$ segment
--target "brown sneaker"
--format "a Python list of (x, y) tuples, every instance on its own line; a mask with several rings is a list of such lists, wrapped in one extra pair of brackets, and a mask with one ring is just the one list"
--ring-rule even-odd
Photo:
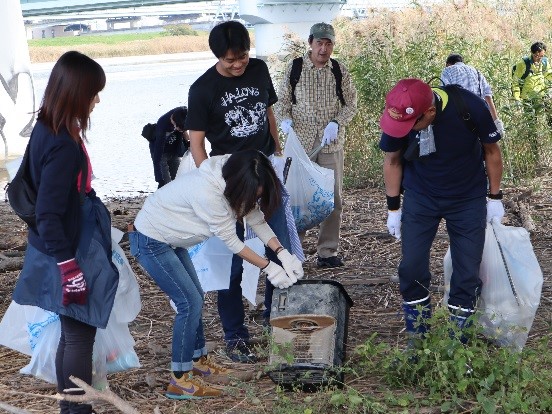
[(167, 388), (166, 397), (173, 399), (197, 399), (218, 397), (222, 395), (222, 390), (212, 387), (204, 382), (200, 377), (194, 376), (191, 371), (190, 373), (185, 374), (180, 378), (176, 378), (172, 373), (170, 382)]
[(200, 376), (204, 379), (209, 382), (223, 383), (226, 384), (232, 379), (245, 381), (253, 378), (253, 373), (248, 371), (238, 371), (228, 368), (218, 363), (213, 359), (208, 356), (203, 356), (196, 362), (194, 362), (193, 371), (192, 370), (194, 376)]

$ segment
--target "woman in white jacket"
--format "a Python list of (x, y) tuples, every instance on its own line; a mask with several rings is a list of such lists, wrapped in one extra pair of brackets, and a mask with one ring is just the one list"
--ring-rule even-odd
[[(282, 288), (289, 287), (303, 276), (302, 264), (296, 257), (283, 248), (272, 230), (265, 221), (265, 214), (268, 218), (280, 203), (279, 181), (269, 160), (260, 151), (248, 150), (228, 155), (216, 156), (204, 161), (199, 168), (179, 176), (147, 198), (134, 223), (134, 230), (129, 233), (131, 253), (161, 288), (175, 303), (177, 311), (173, 328), (171, 369), (172, 373), (166, 396), (175, 399), (189, 399), (221, 396), (222, 391), (206, 384), (199, 377), (213, 375), (227, 375), (229, 370), (215, 363), (207, 355), (201, 315), (204, 295), (187, 249), (214, 235), (220, 238), (231, 251), (261, 269), (273, 285)], [(250, 226), (263, 243), (275, 252), (282, 263), (283, 268), (253, 252), (236, 235), (236, 220), (244, 221)]]

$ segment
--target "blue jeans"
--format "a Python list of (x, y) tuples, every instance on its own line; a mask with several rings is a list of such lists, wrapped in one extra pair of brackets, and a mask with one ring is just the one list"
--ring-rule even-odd
[(173, 326), (171, 371), (190, 371), (193, 367), (193, 359), (207, 354), (204, 335), (202, 317), (202, 310), (204, 295), (194, 267), (187, 250), (182, 248), (173, 248), (167, 244), (145, 236), (138, 231), (129, 232), (130, 248), (131, 253), (156, 283), (172, 300), (176, 306), (177, 310)]
[[(238, 341), (249, 341), (249, 334), (247, 328), (244, 324), (245, 316), (241, 285), (243, 268), (243, 259), (237, 255), (233, 255), (232, 262), (229, 289), (222, 290), (218, 291), (218, 310), (224, 332), (224, 339), (229, 346), (234, 346)], [(280, 205), (272, 216), (267, 222), (284, 248), (291, 252), (291, 245), (287, 227), (285, 213), (283, 205)], [(265, 280), (266, 285), (264, 302), (266, 309), (263, 314), (263, 317), (269, 317), (274, 287), (268, 280)], [(281, 265), (276, 255), (270, 248), (266, 248), (266, 254), (269, 260)], [(237, 221), (236, 226), (236, 231), (239, 238), (243, 241), (244, 230), (243, 225)]]
[(402, 258), (399, 267), (400, 289), (403, 298), (407, 303), (428, 297), (431, 277), (429, 266), (430, 250), (441, 219), (445, 219), (450, 242), (453, 270), (451, 281), (449, 304), (469, 309), (474, 309), (476, 300), (480, 293), (481, 283), (479, 271), (485, 239), (486, 219), (486, 197), (464, 198), (431, 197), (407, 190), (404, 196), (401, 231), (402, 247)]

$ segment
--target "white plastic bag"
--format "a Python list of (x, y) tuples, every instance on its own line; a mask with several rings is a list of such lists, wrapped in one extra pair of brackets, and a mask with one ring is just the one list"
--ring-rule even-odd
[(176, 176), (177, 177), (190, 171), (196, 168), (195, 162), (192, 155), (190, 150), (187, 150), (181, 159), (181, 161), (179, 167), (177, 171)]
[(188, 249), (188, 252), (194, 265), (200, 283), (204, 292), (216, 290), (228, 289), (230, 282), (230, 272), (233, 254), (218, 237), (214, 236), (205, 241), (194, 246)]
[[(537, 310), (539, 305), (543, 280), (543, 275), (533, 250), (528, 231), (521, 227), (505, 226), (496, 221), (487, 224), (484, 249), (479, 275), (483, 283), (478, 309), (481, 313), (479, 320), (485, 336), (491, 339), (501, 346), (508, 347), (516, 351), (521, 351), (525, 344)], [(445, 283), (445, 296), (444, 300), (448, 300), (448, 295), (452, 270), (450, 247), (444, 259)]]
[(118, 244), (124, 233), (116, 228), (111, 227), (112, 249), (112, 260), (119, 272), (119, 281), (116, 293), (116, 298), (113, 307), (111, 317), (116, 319), (117, 322), (126, 323), (133, 321), (141, 310), (141, 302), (138, 283), (135, 275), (122, 248)]
[(303, 232), (321, 223), (334, 209), (334, 171), (321, 167), (309, 159), (294, 131), (290, 128), (284, 151), (284, 157), (292, 157), (292, 162), (289, 171), (286, 186), (290, 195), (290, 202), (296, 226), (298, 232)]
[[(141, 308), (139, 290), (135, 275), (118, 243), (123, 233), (116, 229), (112, 228), (112, 259), (119, 271), (119, 282), (112, 311), (106, 329), (98, 329), (93, 351), (93, 372), (92, 385), (98, 389), (104, 389), (107, 385), (107, 374), (127, 369), (141, 367), (134, 349), (134, 341), (128, 328), (128, 322), (134, 320)], [(12, 301), (0, 323), (0, 344), (31, 356), (30, 362), (19, 371), (24, 374), (33, 375), (48, 382), (56, 384), (55, 357), (60, 337), (61, 327), (58, 315), (34, 306), (20, 305)]]

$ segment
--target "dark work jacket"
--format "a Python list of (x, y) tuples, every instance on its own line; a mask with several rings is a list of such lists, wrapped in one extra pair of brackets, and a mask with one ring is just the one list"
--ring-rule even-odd
[(162, 182), (162, 173), (161, 162), (163, 154), (168, 154), (174, 157), (182, 157), (187, 150), (189, 146), (188, 142), (184, 140), (182, 132), (176, 131), (170, 119), (173, 113), (181, 107), (176, 107), (163, 115), (159, 118), (156, 124), (155, 135), (155, 140), (149, 144), (153, 163), (155, 180), (158, 182)]
[(109, 211), (92, 190), (85, 198), (84, 204), (80, 208), (80, 216), (81, 228), (76, 255), (76, 260), (84, 275), (88, 290), (87, 302), (83, 305), (71, 304), (63, 307), (60, 271), (55, 258), (38, 250), (31, 243), (27, 247), (23, 268), (16, 283), (13, 295), (13, 299), (17, 304), (37, 306), (41, 308), (61, 315), (65, 315), (98, 328), (105, 328), (107, 324), (113, 305), (119, 279), (118, 271), (112, 261), (111, 232), (111, 223)]
[(74, 258), (78, 240), (80, 203), (77, 185), (77, 176), (84, 162), (84, 154), (79, 145), (71, 137), (65, 128), (56, 135), (45, 126), (42, 122), (38, 121), (33, 129), (29, 143), (30, 147), (29, 157), (30, 163), (30, 173), (37, 192), (36, 212), (37, 228), (29, 228), (29, 243), (41, 252), (53, 256), (59, 262)]

